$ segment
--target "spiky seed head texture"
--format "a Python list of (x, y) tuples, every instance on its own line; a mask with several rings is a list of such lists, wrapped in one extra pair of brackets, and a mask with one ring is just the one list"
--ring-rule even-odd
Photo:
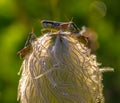
[(36, 41), (32, 42), (32, 46), (33, 48), (31, 53), (27, 54), (23, 62), (21, 67), (22, 71), (21, 76), (19, 83), (18, 90), (18, 100), (20, 100), (20, 103), (104, 103), (104, 99), (102, 91), (103, 91), (102, 78), (102, 72), (112, 70), (111, 68), (107, 68), (107, 69), (98, 67), (101, 65), (96, 60), (96, 56), (92, 54), (90, 54), (90, 50), (82, 43), (76, 39), (68, 32), (59, 32), (61, 31), (54, 33), (49, 33), (45, 34), (42, 36), (37, 38)]

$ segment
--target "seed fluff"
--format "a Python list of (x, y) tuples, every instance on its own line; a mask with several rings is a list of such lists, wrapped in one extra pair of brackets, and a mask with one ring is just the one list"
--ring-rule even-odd
[(97, 62), (96, 57), (96, 56), (90, 53), (90, 49), (87, 48), (83, 43), (79, 41), (71, 35), (75, 35), (69, 32), (65, 32), (60, 31), (52, 33), (47, 33), (42, 36), (37, 38), (36, 40), (32, 42), (32, 52), (28, 53), (25, 57), (21, 67), (21, 77), (19, 82), (18, 91), (18, 100), (20, 100), (20, 103), (104, 103), (103, 91), (102, 78), (102, 73), (106, 71), (109, 71), (114, 70), (108, 67), (106, 68), (100, 68), (101, 64)]

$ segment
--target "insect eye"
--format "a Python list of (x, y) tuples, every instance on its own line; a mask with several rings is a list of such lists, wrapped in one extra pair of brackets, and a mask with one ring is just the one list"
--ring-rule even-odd
[(47, 27), (47, 23), (42, 23), (43, 27)]

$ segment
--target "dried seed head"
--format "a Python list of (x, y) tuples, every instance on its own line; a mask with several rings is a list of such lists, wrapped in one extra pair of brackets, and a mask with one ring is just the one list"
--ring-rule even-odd
[(100, 65), (96, 60), (96, 56), (90, 54), (90, 50), (82, 43), (71, 36), (69, 32), (59, 32), (61, 31), (54, 33), (49, 33), (45, 34), (41, 37), (37, 38), (37, 40), (33, 42), (32, 43), (33, 50), (32, 51), (24, 60), (22, 66), (21, 65), (22, 71), (21, 78), (19, 82), (18, 93), (18, 99), (19, 101), (19, 98), (21, 103), (104, 103), (104, 98), (102, 93), (103, 87), (101, 80), (102, 82), (102, 71), (107, 71), (104, 69), (100, 70), (99, 65)]

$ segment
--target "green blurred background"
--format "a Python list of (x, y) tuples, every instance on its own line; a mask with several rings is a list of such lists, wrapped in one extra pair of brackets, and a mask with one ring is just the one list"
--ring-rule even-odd
[(120, 103), (120, 19), (120, 11), (119, 13), (120, 7), (120, 0), (85, 0), (0, 0), (0, 103), (18, 103), (16, 99), (17, 99), (17, 88), (20, 76), (17, 75), (19, 69), (22, 62), (17, 55), (17, 51), (23, 48), (25, 42), (29, 32), (31, 32), (33, 27), (37, 36), (41, 36), (41, 27), (40, 20), (47, 19), (47, 20), (64, 21), (70, 21), (73, 17), (73, 21), (77, 24), (79, 28), (84, 25), (88, 27), (93, 28), (97, 32), (98, 36), (99, 47), (95, 53), (97, 56), (99, 62), (102, 62), (102, 66), (109, 66), (115, 68), (115, 72), (108, 72), (104, 73), (103, 78), (104, 90), (104, 94), (106, 99), (106, 103)]

